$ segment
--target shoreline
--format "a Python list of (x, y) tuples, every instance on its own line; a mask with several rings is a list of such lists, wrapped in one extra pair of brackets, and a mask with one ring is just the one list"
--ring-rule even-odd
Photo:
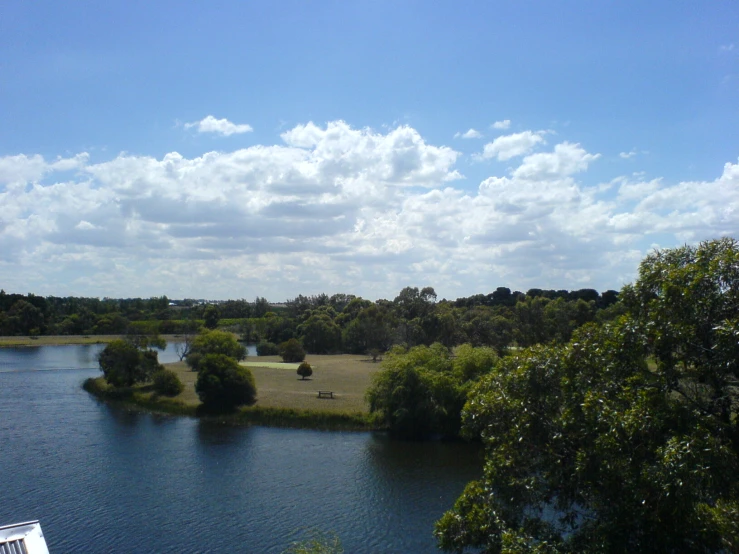
[(299, 428), (318, 430), (347, 431), (380, 431), (384, 430), (373, 423), (369, 414), (360, 412), (354, 413), (342, 413), (327, 411), (258, 406), (243, 407), (232, 413), (223, 414), (203, 413), (199, 405), (188, 404), (180, 400), (155, 395), (144, 387), (133, 387), (125, 389), (115, 389), (107, 385), (103, 377), (87, 378), (82, 385), (83, 389), (101, 401), (147, 412), (212, 420), (226, 424), (239, 426), (258, 425), (274, 427)]
[[(45, 335), (41, 336), (0, 336), (0, 348), (27, 347), (55, 346), (70, 345), (105, 344), (117, 339), (123, 339), (126, 335)], [(168, 342), (176, 342), (182, 336), (178, 335), (160, 335)]]

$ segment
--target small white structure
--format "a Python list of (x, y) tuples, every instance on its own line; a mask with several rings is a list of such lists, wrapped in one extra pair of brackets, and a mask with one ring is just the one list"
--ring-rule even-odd
[(0, 526), (0, 554), (49, 554), (49, 552), (38, 520), (5, 526)]

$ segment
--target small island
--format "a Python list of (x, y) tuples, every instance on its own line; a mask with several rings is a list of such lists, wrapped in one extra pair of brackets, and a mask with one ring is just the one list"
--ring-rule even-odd
[[(113, 386), (103, 377), (88, 379), (83, 386), (87, 391), (103, 399), (119, 402), (142, 409), (187, 416), (215, 417), (233, 424), (256, 424), (325, 429), (360, 430), (377, 429), (381, 427), (370, 415), (365, 397), (373, 376), (380, 368), (371, 358), (348, 354), (310, 356), (311, 365), (314, 370), (309, 379), (297, 374), (300, 363), (283, 362), (279, 355), (254, 357), (238, 360), (238, 364), (252, 375), (257, 390), (254, 402), (224, 411), (207, 411), (195, 389), (199, 373), (184, 361), (162, 365), (166, 370), (171, 371), (182, 385), (181, 391), (171, 396), (159, 393), (150, 381), (122, 387)], [(330, 389), (335, 393), (329, 401), (319, 398), (318, 389)]]

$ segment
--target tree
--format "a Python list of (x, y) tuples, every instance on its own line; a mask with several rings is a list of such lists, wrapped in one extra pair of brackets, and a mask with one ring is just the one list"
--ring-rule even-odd
[(162, 369), (155, 371), (152, 376), (152, 381), (155, 392), (165, 396), (176, 396), (184, 390), (184, 386), (175, 372), (168, 369), (162, 368)]
[(215, 305), (209, 304), (205, 309), (203, 314), (204, 322), (205, 327), (212, 330), (217, 328), (220, 317), (220, 313), (218, 309)]
[(498, 356), (492, 348), (486, 347), (480, 347), (476, 348), (469, 344), (463, 344), (456, 348), (455, 352), (456, 356), (453, 360), (453, 371), (460, 383), (477, 380), (481, 376), (491, 371), (496, 365), (498, 361)]
[(393, 434), (405, 438), (421, 438), (434, 434), (456, 436), (459, 430), (461, 409), (467, 392), (452, 372), (453, 366), (448, 350), (438, 342), (430, 347), (424, 346), (415, 347), (406, 352), (402, 347), (395, 347), (384, 357), (382, 370), (375, 374), (366, 395), (371, 411)]
[(269, 310), (269, 303), (266, 298), (257, 296), (255, 300), (253, 311), (254, 317), (260, 318), (265, 316)]
[[(469, 394), (463, 413), (464, 433), (482, 440), (487, 451), (483, 479), (470, 483), (454, 506), (437, 524), (435, 533), (443, 550), (460, 552), (469, 546), (485, 552), (731, 552), (739, 550), (739, 446), (736, 434), (736, 403), (735, 389), (738, 353), (736, 320), (739, 306), (739, 258), (736, 241), (725, 239), (690, 247), (657, 252), (643, 260), (636, 284), (624, 288), (621, 296), (630, 308), (630, 314), (599, 327), (590, 323), (576, 331), (568, 345), (534, 347), (501, 360), (494, 371), (484, 376)], [(648, 355), (654, 356), (655, 365), (647, 365)]]
[(181, 340), (175, 343), (175, 351), (178, 356), (180, 361), (182, 361), (190, 354), (193, 343), (197, 335), (189, 327), (180, 337)]
[(297, 328), (302, 338), (302, 342), (307, 351), (317, 354), (325, 354), (340, 349), (341, 345), (341, 330), (326, 312), (319, 312), (313, 314), (302, 324)]
[(278, 355), (279, 351), (278, 346), (273, 343), (265, 341), (260, 341), (256, 346), (257, 356), (265, 356)]
[(145, 329), (138, 328), (132, 324), (127, 330), (125, 340), (134, 345), (137, 349), (144, 350), (152, 350), (155, 348), (159, 350), (164, 350), (168, 344), (165, 339), (155, 332), (146, 332)]
[(358, 312), (356, 316), (346, 327), (343, 332), (344, 345), (347, 351), (354, 354), (361, 354), (374, 349), (385, 351), (392, 345), (392, 338), (391, 315), (388, 310), (375, 304), (370, 304)]
[(546, 329), (544, 315), (545, 306), (551, 301), (543, 296), (529, 296), (528, 293), (525, 299), (516, 303), (514, 308), (515, 326), (515, 335), (519, 346), (530, 346), (546, 342)]
[(248, 368), (239, 365), (236, 359), (222, 354), (205, 354), (199, 362), (199, 372), (195, 387), (197, 393), (204, 406), (209, 410), (219, 412), (229, 412), (240, 406), (253, 404), (256, 399), (256, 388), (253, 376)]
[(5, 328), (3, 332), (13, 335), (23, 335), (38, 334), (44, 325), (44, 317), (41, 310), (26, 300), (21, 299), (14, 303), (6, 315)]
[(199, 371), (202, 358), (209, 354), (221, 354), (233, 358), (237, 361), (243, 360), (246, 356), (246, 348), (237, 341), (233, 334), (224, 331), (214, 330), (203, 332), (196, 336), (192, 343), (189, 354), (186, 357), (187, 364), (195, 371)]
[(154, 372), (163, 367), (158, 362), (157, 352), (149, 350), (142, 351), (131, 341), (117, 339), (108, 343), (98, 356), (99, 365), (107, 382), (116, 387), (130, 387), (136, 383), (148, 381)]
[(405, 287), (394, 300), (395, 307), (398, 313), (403, 319), (410, 320), (416, 318), (421, 318), (426, 315), (432, 309), (437, 297), (436, 293), (432, 287), (425, 287), (419, 292), (418, 287)]
[(306, 354), (301, 344), (297, 340), (293, 338), (279, 345), (279, 354), (282, 358), (284, 362), (288, 362), (292, 363), (301, 362), (305, 359)]
[(697, 410), (709, 417), (716, 431), (731, 439), (739, 452), (739, 418), (735, 412), (739, 402), (739, 245), (735, 239), (725, 238), (692, 246), (658, 251), (648, 256), (640, 265), (639, 278), (634, 285), (625, 287), (622, 293), (623, 301), (646, 336), (657, 365), (656, 370), (669, 388)]
[(311, 365), (307, 362), (303, 361), (299, 366), (297, 370), (297, 374), (301, 376), (301, 380), (305, 380), (306, 378), (312, 376), (313, 372)]

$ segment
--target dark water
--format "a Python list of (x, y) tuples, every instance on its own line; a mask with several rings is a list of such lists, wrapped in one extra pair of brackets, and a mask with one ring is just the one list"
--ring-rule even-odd
[(337, 532), (347, 553), (419, 553), (436, 551), (431, 533), (434, 521), (450, 507), (467, 482), (477, 476), (482, 468), (478, 451), (473, 445), (395, 442), (380, 434), (306, 431), (256, 427), (234, 428), (193, 419), (137, 413), (98, 402), (79, 387), (84, 378), (100, 374), (94, 369), (56, 369), (67, 367), (94, 368), (98, 346), (68, 346), (0, 350), (0, 525), (39, 518), (52, 554), (77, 552), (92, 553), (164, 552), (181, 553), (210, 552), (279, 553), (311, 527)]

